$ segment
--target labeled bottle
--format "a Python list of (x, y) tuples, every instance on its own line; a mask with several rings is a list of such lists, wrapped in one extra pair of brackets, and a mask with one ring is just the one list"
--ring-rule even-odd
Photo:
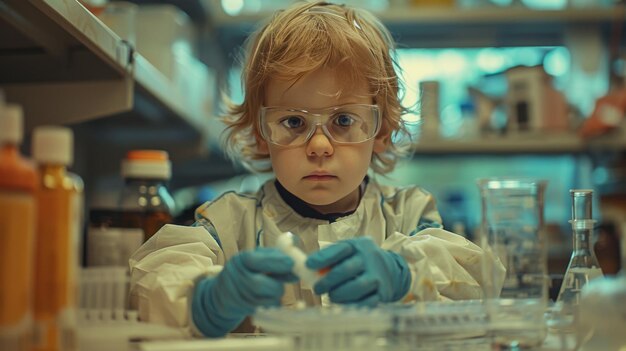
[(569, 317), (573, 323), (579, 306), (581, 289), (590, 281), (596, 278), (603, 276), (602, 271), (591, 247), (590, 239), (592, 235), (595, 222), (592, 218), (592, 200), (593, 190), (581, 189), (570, 190), (572, 201), (572, 220), (570, 220), (573, 238), (573, 251), (557, 299), (557, 304), (562, 304), (562, 317)]
[(70, 129), (62, 127), (46, 127), (35, 128), (33, 135), (33, 156), (39, 167), (39, 187), (37, 192), (38, 224), (36, 235), (35, 284), (34, 314), (35, 320), (35, 351), (67, 351), (76, 350), (77, 271), (79, 266), (79, 236), (82, 225), (83, 199), (83, 183), (80, 177), (67, 171), (67, 167), (73, 163), (73, 135)]
[(607, 276), (612, 276), (617, 274), (620, 269), (620, 248), (619, 233), (614, 222), (606, 221), (597, 226), (598, 238), (594, 246), (594, 251), (604, 275)]
[(173, 214), (175, 207), (174, 201), (165, 183), (171, 178), (171, 165), (167, 151), (158, 150), (132, 150), (127, 153), (126, 158), (122, 161), (121, 170), (125, 183), (120, 196), (119, 207), (121, 211), (122, 227), (142, 228), (143, 232), (142, 244), (151, 237), (164, 225), (172, 222)]
[(37, 175), (35, 165), (20, 154), (19, 148), (23, 135), (23, 117), (21, 108), (16, 105), (8, 105), (0, 104), (0, 350), (11, 350), (22, 351), (31, 350), (32, 345), (33, 319), (32, 293), (33, 289), (33, 249), (36, 221), (36, 201)]
[(440, 136), (440, 85), (438, 81), (422, 81), (419, 83), (420, 95), (420, 108), (421, 124), (420, 139), (427, 140), (434, 139), (438, 139)]

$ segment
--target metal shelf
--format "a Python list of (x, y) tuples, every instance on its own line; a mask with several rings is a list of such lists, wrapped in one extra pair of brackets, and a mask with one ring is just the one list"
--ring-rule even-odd
[(173, 5), (177, 7), (184, 12), (197, 24), (204, 24), (207, 20), (209, 11), (207, 9), (208, 6), (207, 3), (215, 0), (110, 0), (113, 1), (129, 1), (136, 4), (140, 5), (155, 4), (168, 4)]
[[(562, 45), (565, 32), (570, 28), (594, 26), (599, 27), (606, 33), (613, 21), (623, 21), (625, 16), (623, 7), (610, 7), (572, 8), (560, 10), (535, 10), (522, 7), (492, 7), (462, 9), (454, 7), (394, 7), (376, 14), (390, 30), (401, 47), (439, 48), (454, 47), (478, 47), (542, 45)], [(272, 13), (245, 14), (234, 17), (225, 13), (216, 1), (210, 9), (211, 20), (223, 46), (230, 50), (241, 43), (254, 27), (262, 20), (268, 18)]]
[(589, 140), (582, 139), (574, 134), (522, 134), (502, 136), (484, 136), (474, 139), (432, 139), (420, 140), (414, 147), (413, 151), (414, 155), (440, 155), (463, 154), (573, 154), (598, 151), (626, 150), (626, 136), (623, 131), (617, 131), (611, 135)]
[[(206, 128), (199, 113), (188, 109), (184, 99), (171, 82), (102, 23), (76, 0), (0, 0), (0, 86), (9, 101), (24, 105), (27, 130), (42, 124), (71, 124), (130, 111), (146, 114), (146, 120), (154, 119), (150, 114), (158, 114), (166, 117), (171, 122), (182, 125), (204, 136)], [(149, 103), (150, 108), (142, 109), (136, 105), (140, 101)]]

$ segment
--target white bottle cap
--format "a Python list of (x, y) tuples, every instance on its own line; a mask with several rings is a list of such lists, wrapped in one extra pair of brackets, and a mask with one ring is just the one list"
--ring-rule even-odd
[(71, 129), (65, 127), (49, 126), (42, 126), (35, 129), (33, 133), (33, 145), (32, 149), (33, 157), (40, 164), (57, 164), (68, 166), (73, 163), (73, 133)]
[(169, 180), (171, 177), (171, 165), (167, 151), (157, 150), (133, 150), (128, 152), (126, 158), (122, 160), (121, 169), (121, 173), (122, 177), (127, 178), (152, 179)]
[(8, 104), (4, 106), (0, 106), (0, 143), (20, 144), (22, 142), (23, 134), (23, 112), (21, 106), (12, 104)]

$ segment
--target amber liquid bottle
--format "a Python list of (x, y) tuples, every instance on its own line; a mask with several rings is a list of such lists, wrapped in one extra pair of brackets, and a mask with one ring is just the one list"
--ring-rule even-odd
[(167, 152), (158, 150), (134, 150), (128, 152), (121, 164), (121, 173), (125, 183), (118, 200), (117, 209), (92, 209), (91, 216), (92, 221), (88, 230), (87, 247), (87, 265), (92, 266), (109, 266), (128, 267), (130, 257), (141, 245), (151, 237), (165, 224), (171, 223), (174, 206), (174, 201), (165, 184), (170, 179), (171, 168)]
[(34, 165), (20, 155), (18, 147), (22, 140), (22, 111), (17, 105), (0, 106), (0, 350), (30, 351), (32, 346), (33, 319), (32, 314), (33, 243), (36, 220), (36, 207), (35, 194), (37, 183), (37, 173)]
[(66, 167), (72, 163), (73, 153), (73, 136), (70, 129), (59, 127), (40, 127), (34, 130), (33, 141), (33, 157), (39, 165), (40, 181), (37, 193), (38, 219), (36, 242), (34, 315), (35, 319), (35, 351), (71, 351), (76, 349), (77, 272), (79, 265), (79, 237), (82, 219), (82, 203), (83, 183), (79, 177), (67, 171)]
[(122, 175), (126, 181), (121, 193), (119, 205), (121, 212), (122, 226), (128, 227), (142, 228), (144, 236), (143, 241), (147, 241), (151, 237), (165, 224), (171, 223), (174, 209), (174, 201), (165, 184), (171, 178), (171, 168), (168, 153), (160, 150), (132, 150), (127, 153), (126, 157), (122, 162)]

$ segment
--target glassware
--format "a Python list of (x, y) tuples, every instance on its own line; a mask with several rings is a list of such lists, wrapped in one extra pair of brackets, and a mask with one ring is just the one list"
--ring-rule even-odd
[(88, 231), (87, 260), (88, 266), (128, 266), (128, 260), (134, 251), (157, 232), (163, 225), (171, 223), (175, 207), (175, 203), (166, 185), (171, 176), (171, 166), (168, 153), (160, 150), (130, 150), (122, 162), (122, 173), (125, 183), (120, 195), (118, 208), (114, 210), (92, 210), (90, 227)]
[(33, 328), (33, 269), (35, 256), (33, 250), (37, 220), (36, 190), (39, 177), (35, 165), (21, 154), (20, 147), (23, 137), (23, 114), (21, 106), (3, 103), (0, 90), (0, 290), (0, 350), (28, 351), (32, 350)]
[(603, 276), (600, 266), (591, 248), (590, 241), (595, 222), (592, 218), (592, 202), (593, 190), (576, 189), (570, 191), (572, 202), (572, 219), (570, 222), (572, 227), (573, 241), (573, 252), (568, 266), (556, 301), (557, 305), (562, 304), (561, 308), (560, 317), (565, 319), (571, 328), (580, 302), (580, 295), (582, 287), (588, 283), (592, 279)]
[(392, 327), (391, 314), (381, 308), (375, 309), (344, 305), (335, 305), (328, 307), (286, 308), (282, 307), (258, 308), (252, 318), (254, 323), (269, 334), (293, 339), (295, 347), (291, 350), (306, 351), (350, 351), (354, 350), (369, 351), (380, 351), (387, 350), (381, 342)]
[(622, 219), (619, 224), (621, 237), (621, 271), (615, 276), (601, 277), (590, 282), (582, 288), (579, 310), (579, 318), (576, 324), (576, 331), (578, 350), (585, 351), (593, 351), (597, 350), (608, 351), (621, 351), (626, 350), (626, 334), (623, 329), (626, 324), (626, 304), (622, 303), (626, 300), (626, 220)]
[[(495, 260), (484, 260), (483, 271), (486, 281), (483, 285), (486, 309), (489, 317), (492, 341), (500, 349), (519, 349), (536, 347), (542, 343), (546, 335), (546, 329), (543, 317), (547, 304), (547, 255), (545, 242), (543, 210), (546, 181), (527, 179), (503, 178), (480, 179), (478, 185), (480, 189), (482, 204), (482, 220), (480, 234), (480, 243), (486, 255), (495, 256)], [(501, 268), (492, 264), (499, 260), (507, 270), (503, 277)]]
[(175, 209), (175, 203), (166, 185), (171, 177), (171, 165), (168, 152), (160, 150), (132, 150), (127, 153), (126, 157), (122, 162), (122, 175), (126, 181), (120, 196), (120, 208), (122, 212), (122, 221), (125, 227), (137, 227), (143, 229), (143, 242), (147, 241), (151, 237), (164, 225), (172, 222), (172, 214)]
[(38, 223), (35, 240), (34, 303), (35, 336), (36, 344), (33, 350), (40, 351), (77, 351), (77, 326), (76, 318), (79, 256), (79, 241), (83, 219), (83, 204), (84, 184), (79, 176), (68, 171), (67, 167), (72, 164), (74, 151), (72, 130), (66, 127), (40, 126), (33, 131), (32, 143), (33, 157), (38, 164), (39, 172), (39, 185), (36, 198)]

